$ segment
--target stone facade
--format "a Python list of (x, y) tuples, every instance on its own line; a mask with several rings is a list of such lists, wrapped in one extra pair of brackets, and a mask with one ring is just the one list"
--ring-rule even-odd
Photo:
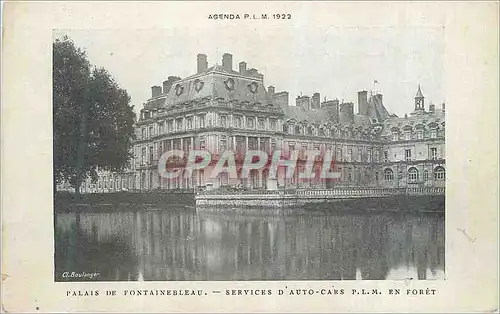
[(128, 172), (120, 174), (103, 173), (97, 184), (86, 182), (83, 192), (103, 192), (117, 190), (196, 189), (209, 184), (213, 187), (242, 185), (250, 189), (264, 189), (268, 187), (268, 170), (251, 171), (249, 179), (229, 179), (225, 173), (213, 180), (208, 180), (202, 171), (194, 171), (191, 177), (170, 181), (158, 176), (158, 161), (163, 152), (173, 149), (188, 151), (192, 149), (206, 149), (216, 156), (228, 149), (243, 154), (248, 149), (259, 149), (269, 153), (277, 149), (290, 153), (294, 150), (315, 149), (332, 152), (336, 170), (342, 173), (340, 180), (300, 182), (295, 175), (288, 179), (282, 171), (278, 173), (277, 187), (286, 189), (301, 188), (370, 187), (445, 187), (445, 117), (444, 106), (439, 110), (432, 104), (426, 112), (423, 93), (419, 86), (414, 101), (414, 111), (404, 117), (389, 114), (383, 103), (382, 95), (359, 91), (358, 96), (358, 113), (354, 114), (354, 102), (340, 102), (336, 99), (320, 101), (320, 93), (298, 97), (296, 106), (289, 105), (288, 92), (275, 92), (274, 86), (265, 89), (263, 75), (255, 69), (247, 69), (247, 62), (240, 62), (238, 71), (233, 70), (232, 56), (225, 53), (221, 66), (207, 67), (206, 55), (200, 54), (197, 58), (197, 73), (183, 79), (171, 76), (162, 86), (152, 86), (152, 97), (143, 105), (136, 126), (136, 139), (133, 146), (134, 159)]

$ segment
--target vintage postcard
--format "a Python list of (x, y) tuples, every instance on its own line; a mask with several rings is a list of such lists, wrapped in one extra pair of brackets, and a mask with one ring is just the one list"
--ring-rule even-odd
[(424, 3), (402, 2), (96, 2), (64, 3), (6, 2), (3, 8), (2, 163), (2, 312), (347, 312), (450, 312), (457, 311), (498, 312), (498, 2)]

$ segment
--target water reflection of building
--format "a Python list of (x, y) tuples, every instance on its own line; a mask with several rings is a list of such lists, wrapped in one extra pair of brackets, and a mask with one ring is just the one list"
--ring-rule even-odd
[[(358, 113), (354, 114), (354, 103), (325, 99), (321, 102), (320, 93), (297, 97), (295, 106), (290, 105), (288, 91), (276, 92), (273, 86), (265, 87), (263, 75), (255, 69), (247, 69), (246, 62), (240, 62), (238, 71), (233, 70), (232, 54), (225, 53), (221, 64), (208, 67), (207, 56), (201, 53), (197, 57), (197, 73), (185, 78), (169, 76), (162, 86), (152, 86), (151, 98), (143, 104), (136, 126), (137, 139), (134, 144), (131, 168), (127, 173), (102, 173), (97, 183), (87, 182), (83, 184), (83, 192), (107, 192), (119, 190), (184, 189), (205, 185), (208, 181), (203, 171), (194, 171), (191, 177), (168, 180), (160, 177), (157, 170), (157, 162), (164, 151), (175, 149), (187, 151), (194, 149), (205, 149), (216, 155), (230, 149), (242, 155), (248, 149), (258, 149), (269, 153), (276, 149), (283, 150), (285, 154), (304, 149), (331, 150), (338, 171), (342, 173), (341, 180), (335, 182), (320, 180), (300, 183), (296, 174), (290, 178), (286, 178), (283, 171), (279, 173), (279, 186), (288, 188), (302, 186), (321, 188), (331, 188), (335, 186), (379, 186), (386, 187), (445, 186), (445, 104), (438, 108), (432, 104), (425, 108), (424, 97), (419, 86), (414, 99), (413, 112), (401, 118), (389, 113), (384, 105), (382, 94), (360, 91), (357, 96)], [(252, 171), (249, 179), (240, 182), (249, 188), (266, 188), (268, 172), (264, 169)], [(215, 187), (240, 183), (222, 174), (212, 181)], [(69, 188), (61, 185), (59, 189)]]
[[(128, 273), (121, 271), (122, 280), (129, 278), (138, 278), (138, 274), (145, 280), (213, 280), (318, 279), (356, 279), (357, 275), (365, 279), (402, 279), (410, 277), (421, 279), (431, 279), (441, 274), (444, 268), (444, 221), (436, 215), (369, 215), (341, 215), (335, 216), (312, 215), (288, 216), (270, 215), (264, 216), (203, 214), (159, 211), (129, 213), (111, 213), (81, 214), (80, 223), (82, 234), (98, 243), (108, 243), (112, 241), (130, 248), (136, 258), (124, 264), (131, 268)], [(86, 258), (86, 262), (98, 267), (95, 263), (103, 263), (102, 259), (90, 260)]]

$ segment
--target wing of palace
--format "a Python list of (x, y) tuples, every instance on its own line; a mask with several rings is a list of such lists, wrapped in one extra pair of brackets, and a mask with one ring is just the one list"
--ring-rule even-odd
[[(248, 149), (265, 151), (269, 153), (277, 149), (285, 152), (311, 150), (330, 151), (335, 162), (335, 170), (341, 173), (341, 178), (333, 182), (322, 180), (302, 182), (295, 176), (278, 175), (278, 188), (318, 188), (325, 189), (339, 187), (445, 187), (445, 103), (438, 108), (431, 104), (426, 108), (421, 88), (417, 88), (412, 112), (402, 118), (390, 113), (384, 106), (382, 94), (359, 90), (357, 97), (357, 114), (353, 102), (341, 102), (337, 99), (321, 99), (320, 92), (309, 96), (297, 96), (294, 106), (289, 103), (289, 93), (285, 91), (276, 92), (273, 86), (265, 87), (263, 75), (253, 68), (247, 68), (246, 62), (240, 62), (237, 71), (233, 69), (232, 55), (227, 53), (223, 55), (222, 64), (208, 67), (206, 54), (197, 54), (197, 73), (185, 78), (170, 76), (161, 85), (151, 87), (151, 97), (143, 105), (135, 127), (136, 135), (133, 146), (133, 158), (127, 171), (120, 173), (101, 173), (97, 182), (86, 181), (82, 187), (82, 193), (125, 191), (172, 190), (195, 190), (209, 185), (214, 188), (237, 185), (249, 189), (267, 189), (267, 169), (252, 171), (247, 179), (232, 179), (224, 172), (214, 179), (205, 177), (203, 170), (194, 171), (190, 177), (167, 180), (158, 175), (158, 161), (163, 152), (174, 149), (189, 151), (193, 149), (207, 150), (216, 156), (227, 150), (243, 153)], [(58, 189), (68, 188), (67, 184), (61, 184)]]

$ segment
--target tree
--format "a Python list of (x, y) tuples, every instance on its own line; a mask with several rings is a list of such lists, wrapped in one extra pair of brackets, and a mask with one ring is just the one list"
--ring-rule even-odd
[(128, 93), (119, 86), (110, 74), (103, 68), (98, 68), (90, 64), (84, 51), (74, 45), (71, 39), (65, 37), (57, 40), (53, 43), (53, 129), (54, 143), (53, 148), (54, 184), (66, 180), (74, 187), (77, 195), (82, 181), (89, 177), (95, 182), (97, 178), (97, 170), (122, 171), (129, 165), (129, 161), (132, 155), (130, 150), (134, 134), (133, 126), (135, 117)]

